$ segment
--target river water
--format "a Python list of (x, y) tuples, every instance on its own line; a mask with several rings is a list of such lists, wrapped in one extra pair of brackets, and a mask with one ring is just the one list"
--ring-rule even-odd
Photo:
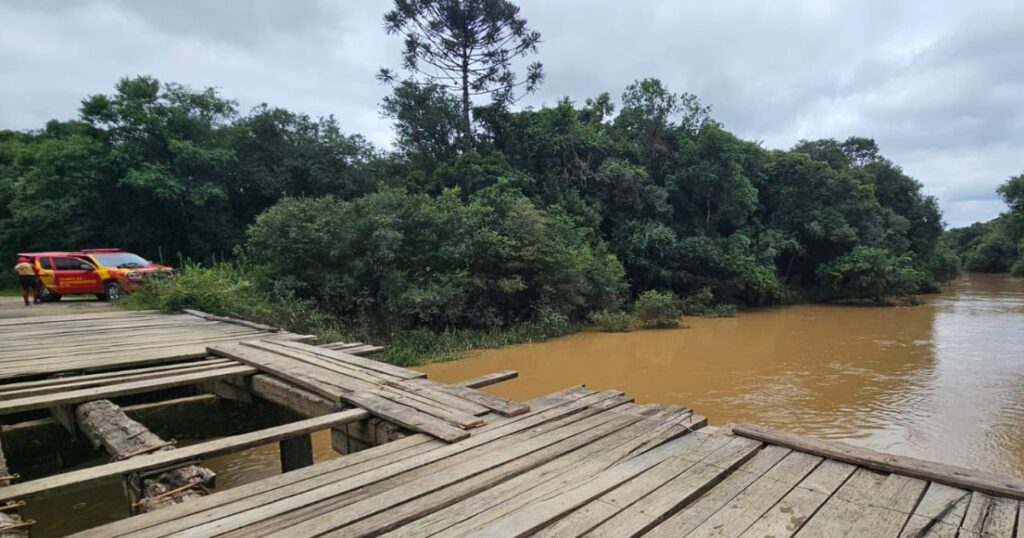
[(861, 307), (800, 305), (741, 312), (737, 317), (722, 319), (686, 318), (691, 328), (620, 333), (586, 332), (544, 342), (479, 352), (462, 360), (421, 367), (433, 380), (454, 381), (505, 369), (519, 370), (520, 377), (489, 390), (521, 401), (579, 383), (596, 390), (619, 388), (641, 403), (682, 404), (708, 417), (711, 424), (749, 422), (901, 454), (1024, 477), (1024, 280), (1001, 275), (969, 274), (953, 282), (944, 293), (926, 298), (926, 305), (914, 307)]

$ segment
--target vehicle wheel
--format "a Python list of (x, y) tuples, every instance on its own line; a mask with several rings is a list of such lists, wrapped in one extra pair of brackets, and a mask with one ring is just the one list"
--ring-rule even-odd
[(119, 299), (123, 296), (123, 289), (121, 285), (117, 282), (108, 282), (105, 286), (105, 295), (107, 299), (115, 301)]
[(55, 302), (60, 301), (61, 295), (55, 293), (45, 286), (41, 286), (38, 293), (39, 298), (41, 302)]

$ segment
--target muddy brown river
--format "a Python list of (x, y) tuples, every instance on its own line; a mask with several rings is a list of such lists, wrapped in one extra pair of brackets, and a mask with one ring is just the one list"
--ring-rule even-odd
[(682, 404), (708, 417), (711, 424), (750, 422), (911, 456), (1024, 477), (1024, 278), (971, 274), (956, 280), (943, 294), (926, 298), (927, 304), (915, 307), (881, 308), (802, 305), (741, 312), (737, 317), (725, 319), (687, 319), (690, 329), (646, 331), (621, 334), (586, 332), (546, 342), (478, 352), (463, 360), (422, 367), (434, 380), (453, 381), (503, 369), (518, 369), (521, 378), (495, 386), (495, 393), (524, 400), (580, 382), (593, 389), (619, 388), (643, 403)]
[[(433, 380), (456, 381), (506, 369), (519, 370), (520, 378), (486, 389), (522, 401), (580, 383), (594, 389), (621, 389), (642, 403), (681, 404), (709, 417), (709, 423), (750, 422), (897, 453), (1024, 477), (1024, 279), (998, 275), (965, 275), (921, 307), (879, 308), (800, 305), (741, 312), (737, 317), (725, 319), (688, 318), (689, 329), (610, 333), (589, 331), (545, 342), (477, 352), (459, 361), (422, 366)], [(35, 536), (57, 536), (123, 517), (127, 514), (120, 486), (115, 484), (41, 502), (26, 512), (40, 521)], [(280, 472), (276, 444), (209, 460), (206, 465), (218, 473), (218, 488), (233, 488)], [(336, 457), (325, 431), (313, 436), (316, 461)]]

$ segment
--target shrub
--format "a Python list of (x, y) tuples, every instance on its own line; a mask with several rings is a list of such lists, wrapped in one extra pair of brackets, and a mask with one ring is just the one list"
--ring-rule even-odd
[(650, 290), (642, 293), (637, 299), (634, 305), (635, 316), (643, 328), (671, 328), (679, 326), (679, 318), (680, 314), (678, 300), (674, 294)]
[(587, 231), (556, 211), (541, 211), (522, 194), (499, 185), (483, 190), (466, 202), (455, 189), (434, 197), (389, 190), (348, 201), (327, 197), (312, 199), (285, 199), (260, 216), (248, 232), (248, 240), (242, 252), (268, 282), (273, 281), (276, 288), (314, 301), (337, 316), (359, 322), (370, 331), (388, 335), (412, 328), (425, 328), (441, 333), (459, 328), (488, 330), (529, 322), (564, 324), (586, 319), (591, 312), (617, 306), (626, 288), (624, 269), (601, 241), (590, 238)]
[(894, 256), (888, 250), (875, 247), (857, 246), (850, 253), (820, 266), (817, 271), (818, 280), (838, 298), (855, 301), (864, 300), (887, 305), (889, 296), (905, 296), (918, 290), (919, 284), (923, 279), (923, 274), (912, 267), (910, 255)]
[(636, 315), (627, 311), (609, 311), (605, 310), (592, 315), (591, 322), (601, 330), (607, 332), (628, 332), (635, 329), (640, 325)]

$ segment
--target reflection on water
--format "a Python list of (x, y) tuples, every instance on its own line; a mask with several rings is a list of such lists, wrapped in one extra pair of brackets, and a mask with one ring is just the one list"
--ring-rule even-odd
[(460, 361), (423, 366), (431, 378), (449, 382), (505, 369), (518, 369), (521, 378), (492, 387), (496, 393), (522, 401), (581, 382), (594, 389), (618, 388), (642, 402), (688, 405), (717, 424), (745, 421), (942, 462), (1024, 476), (1024, 280), (998, 275), (966, 275), (923, 306), (904, 308), (873, 308), (803, 305), (748, 311), (729, 319), (687, 319), (691, 329), (616, 334), (588, 332), (541, 343), (484, 351)]

